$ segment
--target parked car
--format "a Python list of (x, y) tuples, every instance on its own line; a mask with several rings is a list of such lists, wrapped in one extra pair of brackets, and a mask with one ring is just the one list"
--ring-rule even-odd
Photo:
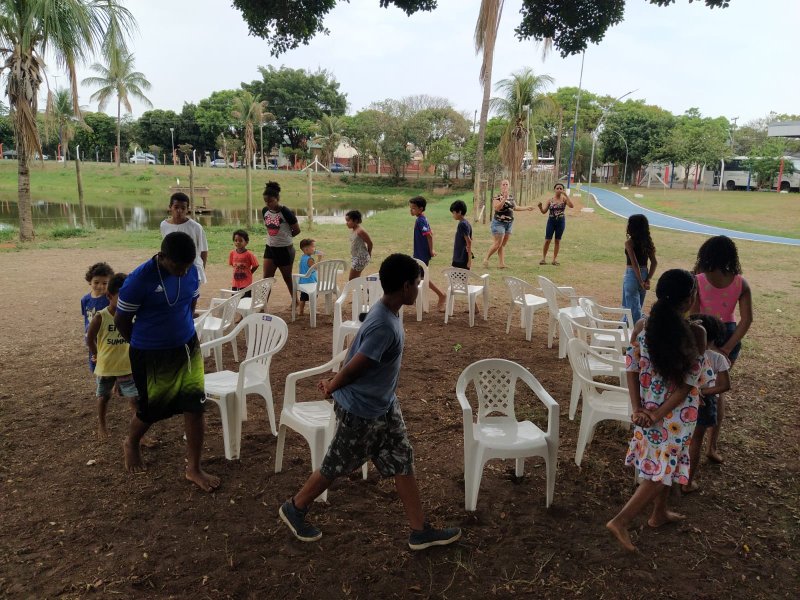
[(226, 161), (222, 158), (218, 158), (211, 161), (210, 164), (211, 167), (226, 167), (227, 165)]
[(45, 154), (40, 157), (40, 156), (37, 151), (37, 153), (34, 154), (34, 160), (40, 160), (40, 159), (45, 161), (49, 160), (49, 156), (46, 154)]
[(278, 170), (278, 163), (277, 159), (270, 159), (265, 167), (269, 170)]
[(16, 150), (12, 149), (8, 149), (8, 150), (3, 151), (2, 155), (4, 159), (15, 159), (17, 158), (17, 154)]
[(157, 158), (153, 154), (149, 153), (138, 153), (140, 154), (135, 154), (129, 158), (129, 163), (134, 164), (157, 164), (158, 162)]
[(344, 165), (335, 161), (331, 166), (330, 171), (333, 173), (347, 173), (351, 172), (351, 169), (348, 165)]

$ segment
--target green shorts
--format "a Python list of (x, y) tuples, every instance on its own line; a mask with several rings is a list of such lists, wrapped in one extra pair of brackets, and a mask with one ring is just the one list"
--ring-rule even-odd
[(185, 345), (170, 349), (144, 350), (130, 347), (130, 359), (133, 377), (138, 391), (137, 410), (137, 418), (146, 423), (152, 423), (182, 413), (202, 413), (204, 409), (205, 394), (204, 387), (204, 364), (197, 337), (193, 336)]

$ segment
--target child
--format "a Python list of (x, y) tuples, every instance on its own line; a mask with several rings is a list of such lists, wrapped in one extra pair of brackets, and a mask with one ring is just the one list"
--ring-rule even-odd
[(626, 260), (626, 268), (623, 281), (622, 306), (631, 310), (633, 324), (637, 323), (642, 316), (642, 310), (646, 293), (650, 288), (650, 283), (657, 267), (656, 252), (650, 233), (649, 224), (646, 216), (642, 214), (634, 214), (629, 217), (626, 232), (627, 238), (624, 245)]
[[(707, 240), (699, 249), (694, 269), (698, 282), (698, 296), (690, 312), (714, 315), (721, 319), (725, 325), (726, 333), (725, 340), (718, 350), (731, 361), (731, 368), (735, 364), (741, 349), (741, 341), (751, 326), (753, 318), (751, 289), (743, 277), (736, 245), (731, 239), (725, 236), (715, 236)], [(719, 434), (725, 411), (724, 397), (720, 395), (717, 402), (717, 425), (712, 427), (707, 455), (710, 460), (719, 463), (724, 462), (717, 449)], [(740, 320), (737, 325), (734, 314), (737, 303), (739, 311)]]
[(414, 473), (413, 449), (410, 444), (396, 394), (404, 344), (404, 332), (399, 313), (403, 306), (415, 305), (421, 275), (420, 267), (410, 256), (392, 253), (380, 266), (379, 275), (384, 294), (368, 313), (349, 350), (345, 363), (333, 378), (320, 381), (318, 387), (328, 398), (333, 397), (337, 424), (335, 433), (320, 468), (313, 473), (298, 492), (280, 507), (279, 516), (299, 541), (312, 542), (321, 538), (321, 531), (305, 521), (306, 515), (315, 498), (327, 489), (337, 477), (347, 475), (370, 458), (383, 477), (393, 477), (398, 495), (405, 509), (411, 528), (408, 544), (412, 550), (420, 550), (436, 545), (447, 545), (459, 539), (462, 531), (457, 528), (434, 529), (426, 522)]
[[(427, 266), (431, 259), (436, 256), (433, 246), (433, 241), (432, 232), (427, 219), (424, 214), (426, 208), (427, 202), (425, 198), (421, 196), (417, 196), (409, 199), (410, 210), (410, 214), (416, 218), (413, 237), (413, 257), (424, 262)], [(439, 300), (437, 307), (442, 312), (445, 308), (445, 295), (431, 280), (428, 285), (432, 291), (437, 294)]]
[[(233, 277), (231, 289), (237, 291), (247, 288), (253, 283), (253, 275), (259, 267), (259, 263), (256, 257), (251, 251), (247, 250), (247, 245), (249, 242), (249, 236), (246, 231), (239, 229), (234, 232), (232, 238), (234, 243), (235, 249), (230, 252), (229, 257), (229, 265), (233, 267)], [(247, 292), (246, 296), (251, 296), (250, 292)]]
[(453, 252), (452, 266), (458, 268), (471, 269), (472, 259), (472, 227), (465, 217), (467, 210), (465, 202), (461, 200), (457, 200), (451, 204), (450, 211), (453, 217), (458, 223), (455, 234)]
[(129, 345), (119, 333), (114, 324), (119, 292), (126, 278), (126, 274), (118, 273), (111, 278), (107, 288), (106, 296), (109, 302), (108, 306), (96, 313), (89, 326), (87, 334), (87, 341), (92, 361), (95, 365), (97, 405), (98, 411), (98, 435), (102, 440), (108, 437), (106, 422), (107, 406), (115, 386), (120, 396), (128, 398), (134, 413), (136, 409), (136, 399), (138, 395), (131, 371), (129, 356)]
[[(87, 334), (90, 324), (96, 313), (105, 308), (110, 304), (106, 293), (108, 284), (110, 279), (114, 273), (112, 268), (106, 262), (100, 262), (92, 265), (85, 274), (85, 278), (90, 286), (90, 292), (85, 295), (81, 298), (81, 310), (84, 320), (84, 341), (88, 346), (88, 339)], [(91, 360), (91, 350), (89, 353), (89, 368), (93, 374), (95, 367), (95, 363)]]
[(362, 216), (359, 210), (350, 210), (345, 216), (347, 227), (352, 230), (351, 237), (351, 269), (349, 275), (349, 280), (359, 277), (370, 261), (373, 245), (371, 238), (361, 225), (362, 221)]
[(681, 488), (684, 493), (689, 493), (697, 490), (698, 486), (694, 480), (700, 465), (700, 457), (705, 431), (716, 424), (717, 410), (717, 395), (730, 390), (730, 379), (728, 373), (731, 364), (726, 357), (718, 352), (718, 347), (725, 339), (725, 327), (721, 320), (710, 315), (695, 314), (690, 316), (690, 320), (700, 322), (706, 332), (708, 348), (705, 353), (703, 366), (707, 380), (706, 385), (700, 389), (701, 399), (701, 406), (698, 412), (697, 424), (690, 445), (690, 469), (689, 482)]
[(160, 223), (160, 231), (163, 238), (170, 233), (178, 231), (188, 234), (194, 242), (197, 252), (195, 263), (198, 271), (200, 284), (207, 282), (205, 271), (208, 255), (208, 244), (203, 227), (196, 221), (187, 217), (190, 201), (189, 197), (185, 193), (177, 192), (170, 197), (169, 210), (171, 216)]
[[(317, 252), (314, 239), (307, 238), (300, 241), (300, 247), (302, 254), (299, 265), (299, 272), (303, 274), (307, 273), (310, 268), (316, 263), (316, 258), (322, 256), (322, 252)], [(305, 303), (309, 300), (309, 295), (304, 292), (300, 292), (299, 310), (298, 311), (299, 316), (303, 316), (305, 307)], [(300, 278), (298, 283), (312, 283), (317, 281), (317, 273), (315, 270), (310, 276)]]
[(184, 232), (173, 232), (163, 238), (160, 252), (129, 274), (120, 291), (114, 322), (121, 336), (130, 343), (131, 369), (138, 393), (136, 414), (131, 420), (128, 435), (124, 444), (125, 466), (132, 474), (147, 470), (141, 457), (140, 441), (153, 423), (183, 413), (187, 445), (187, 460), (185, 478), (209, 493), (219, 486), (219, 478), (205, 472), (201, 466), (204, 429), (203, 413), (205, 398), (203, 359), (192, 316), (199, 296), (199, 273), (195, 267), (196, 251), (192, 238)]
[(666, 502), (672, 483), (687, 484), (689, 479), (689, 441), (696, 421), (703, 352), (705, 348), (705, 332), (697, 325), (688, 323), (683, 316), (694, 301), (696, 293), (695, 277), (687, 271), (673, 268), (662, 275), (656, 289), (657, 300), (651, 310), (649, 318), (636, 324), (632, 336), (634, 342), (626, 353), (626, 367), (634, 431), (625, 462), (636, 467), (641, 483), (624, 507), (606, 526), (626, 550), (635, 551), (628, 530), (630, 522), (653, 501), (653, 508), (648, 523), (652, 528), (684, 518), (666, 509)]

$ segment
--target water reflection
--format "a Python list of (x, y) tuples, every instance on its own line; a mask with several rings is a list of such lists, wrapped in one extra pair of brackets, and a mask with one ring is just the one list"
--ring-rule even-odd
[[(125, 208), (103, 205), (86, 206), (88, 227), (99, 229), (122, 229), (130, 231), (138, 231), (158, 228), (162, 220), (168, 216), (167, 210), (162, 208), (150, 208), (139, 206)], [(35, 227), (80, 226), (81, 221), (79, 208), (77, 204), (39, 201), (32, 204), (32, 214)], [(218, 209), (197, 214), (194, 218), (204, 226), (229, 225), (245, 225), (247, 221), (246, 209)], [(353, 206), (327, 206), (314, 209), (314, 220), (319, 223), (328, 223), (341, 224), (345, 222), (344, 216)], [(0, 230), (13, 226), (19, 226), (17, 202), (0, 201)], [(392, 206), (379, 200), (381, 203), (367, 208), (360, 202), (358, 208), (366, 218)], [(306, 216), (308, 211), (304, 208), (290, 207), (302, 221)], [(254, 212), (254, 220), (259, 223), (261, 210), (259, 206)]]

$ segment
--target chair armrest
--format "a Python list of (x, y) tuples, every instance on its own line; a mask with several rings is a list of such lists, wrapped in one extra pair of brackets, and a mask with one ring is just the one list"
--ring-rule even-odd
[(474, 443), (474, 436), (473, 427), (474, 423), (472, 409), (465, 394), (465, 389), (457, 390), (457, 398), (462, 410), (463, 434), (464, 435), (465, 445)]
[(223, 294), (227, 294), (230, 296), (236, 293), (238, 293), (238, 291), (244, 291), (242, 290), (223, 289), (219, 289), (220, 293)]
[(610, 327), (609, 331), (615, 331), (613, 330), (623, 331), (628, 328), (624, 322), (620, 321), (606, 319), (591, 317), (591, 320), (599, 324)]
[(548, 409), (548, 425), (547, 434), (558, 437), (559, 429), (560, 406), (559, 405), (529, 370), (525, 369), (520, 375), (520, 379), (530, 388), (539, 399)]
[(233, 341), (245, 326), (244, 320), (242, 320), (227, 334), (219, 338), (205, 342), (200, 345), (200, 350), (207, 350)]
[(333, 370), (333, 368), (341, 363), (346, 357), (348, 350), (347, 348), (334, 357), (329, 361), (319, 366), (292, 373), (287, 376), (285, 382), (284, 406), (288, 403), (293, 404), (295, 400), (296, 389), (296, 385), (299, 380), (322, 374)]
[(490, 274), (486, 273), (482, 275), (481, 274), (480, 278), (484, 283), (488, 282), (488, 280), (490, 276)]
[(592, 379), (588, 379), (579, 373), (575, 372), (575, 373), (580, 379), (596, 389), (600, 389), (622, 393), (626, 394), (630, 393), (628, 389), (620, 386), (617, 386), (596, 381)]
[(575, 290), (573, 287), (569, 286), (557, 286), (556, 288), (559, 294), (559, 295), (574, 296), (575, 294)]

